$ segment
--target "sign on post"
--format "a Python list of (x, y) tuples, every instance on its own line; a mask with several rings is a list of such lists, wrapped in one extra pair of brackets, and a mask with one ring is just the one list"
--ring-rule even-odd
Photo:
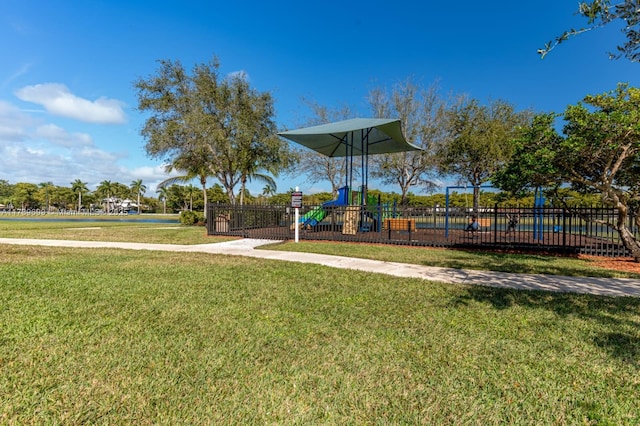
[(294, 192), (291, 193), (291, 205), (294, 210), (294, 227), (295, 225), (294, 239), (295, 243), (299, 243), (299, 221), (300, 219), (299, 214), (299, 210), (302, 206), (302, 192), (296, 187)]
[(302, 200), (303, 196), (301, 191), (295, 191), (291, 193), (291, 207), (294, 208), (302, 208)]

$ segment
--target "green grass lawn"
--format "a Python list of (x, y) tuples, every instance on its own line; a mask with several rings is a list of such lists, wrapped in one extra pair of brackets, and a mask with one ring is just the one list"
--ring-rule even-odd
[(640, 299), (532, 292), (443, 284), (311, 265), (202, 254), (15, 246), (0, 246), (0, 424), (484, 424), (638, 424), (640, 417)]
[(207, 236), (206, 228), (201, 226), (181, 226), (177, 219), (174, 224), (160, 223), (126, 222), (111, 218), (103, 221), (82, 221), (70, 219), (66, 221), (41, 222), (24, 220), (3, 220), (0, 216), (0, 238), (56, 239), (98, 241), (133, 242), (179, 244), (204, 244), (229, 240), (230, 238)]
[[(262, 248), (274, 250), (310, 252), (415, 264), (466, 269), (474, 269), (521, 273), (532, 273), (576, 276), (621, 277), (640, 278), (640, 274), (608, 270), (597, 267), (592, 261), (568, 257), (561, 257), (533, 254), (514, 254), (425, 248), (420, 247), (397, 246), (314, 241), (302, 241), (298, 243), (288, 242), (269, 245)], [(177, 224), (137, 223), (123, 222), (115, 220), (88, 222), (72, 220), (61, 222), (44, 222), (5, 220), (0, 218), (0, 237), (9, 238), (53, 239), (178, 244), (206, 244), (227, 241), (234, 238), (218, 236), (207, 236), (206, 229), (200, 226), (184, 226)]]

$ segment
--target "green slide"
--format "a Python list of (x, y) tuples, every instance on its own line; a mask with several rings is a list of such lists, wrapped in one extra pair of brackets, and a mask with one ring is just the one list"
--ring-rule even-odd
[(305, 226), (314, 226), (321, 222), (326, 216), (326, 212), (323, 208), (319, 206), (310, 211), (301, 217), (300, 222)]

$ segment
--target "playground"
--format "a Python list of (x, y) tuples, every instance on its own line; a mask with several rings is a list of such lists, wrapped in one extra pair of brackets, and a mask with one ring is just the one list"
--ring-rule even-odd
[[(336, 198), (319, 205), (296, 205), (298, 216), (293, 206), (262, 206), (208, 205), (208, 234), (273, 239), (293, 239), (324, 240), (448, 247), (464, 247), (500, 250), (525, 250), (621, 257), (628, 255), (617, 234), (604, 223), (614, 223), (617, 213), (614, 209), (600, 208), (569, 210), (545, 205), (543, 197), (537, 198), (534, 206), (517, 208), (495, 206), (480, 206), (475, 210), (467, 208), (449, 208), (447, 187), (447, 206), (409, 207), (386, 203), (368, 193), (368, 180), (370, 156), (408, 153), (422, 149), (405, 141), (399, 120), (358, 118), (279, 133), (280, 136), (329, 157), (343, 158), (345, 163), (345, 183), (338, 191)], [(355, 176), (362, 178), (359, 185), (355, 183)]]
[[(300, 240), (322, 240), (401, 245), (465, 248), (478, 248), (490, 250), (531, 251), (572, 254), (582, 254), (612, 257), (624, 257), (628, 255), (616, 232), (602, 224), (596, 224), (592, 220), (614, 219), (616, 213), (614, 209), (600, 208), (587, 208), (575, 211), (549, 207), (540, 208), (534, 207), (516, 209), (497, 206), (482, 209), (477, 218), (478, 230), (467, 230), (473, 214), (462, 209), (451, 209), (447, 212), (438, 207), (404, 207), (381, 204), (369, 204), (365, 206), (341, 205), (343, 200), (338, 197), (336, 202), (313, 206), (304, 206), (300, 209), (299, 236)], [(210, 205), (208, 214), (213, 220), (207, 223), (209, 235), (228, 235), (253, 238), (287, 240), (294, 240), (294, 210), (286, 206), (246, 206)]]

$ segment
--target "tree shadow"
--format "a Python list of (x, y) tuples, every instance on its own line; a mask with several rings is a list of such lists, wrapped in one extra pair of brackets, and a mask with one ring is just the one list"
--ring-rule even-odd
[[(571, 257), (568, 255), (555, 255), (551, 253), (544, 253), (540, 254), (530, 253), (516, 253), (518, 258), (518, 262), (513, 262), (514, 253), (485, 251), (477, 250), (458, 250), (458, 251), (471, 254), (478, 259), (482, 259), (477, 263), (481, 264), (483, 269), (505, 272), (570, 276), (581, 276), (585, 274), (585, 267), (571, 267), (572, 263), (562, 262), (562, 259)], [(628, 276), (634, 278), (639, 276), (637, 274), (611, 270), (594, 268), (587, 271), (589, 276), (605, 278), (613, 278), (623, 276)], [(469, 266), (467, 259), (457, 259), (454, 257), (443, 262), (436, 266), (440, 266), (463, 269)]]
[(508, 289), (479, 286), (471, 286), (449, 302), (456, 306), (466, 306), (472, 301), (487, 304), (497, 310), (504, 310), (516, 307), (523, 307), (550, 311), (561, 318), (574, 317), (596, 322), (601, 328), (596, 331), (597, 336), (592, 339), (593, 343), (607, 352), (612, 356), (624, 362), (640, 366), (640, 298), (630, 297), (612, 297), (580, 294)]
[(640, 336), (628, 333), (612, 332), (605, 333), (602, 333), (594, 339), (594, 343), (598, 346), (606, 349), (611, 356), (617, 358), (626, 363), (634, 365), (640, 366)]

